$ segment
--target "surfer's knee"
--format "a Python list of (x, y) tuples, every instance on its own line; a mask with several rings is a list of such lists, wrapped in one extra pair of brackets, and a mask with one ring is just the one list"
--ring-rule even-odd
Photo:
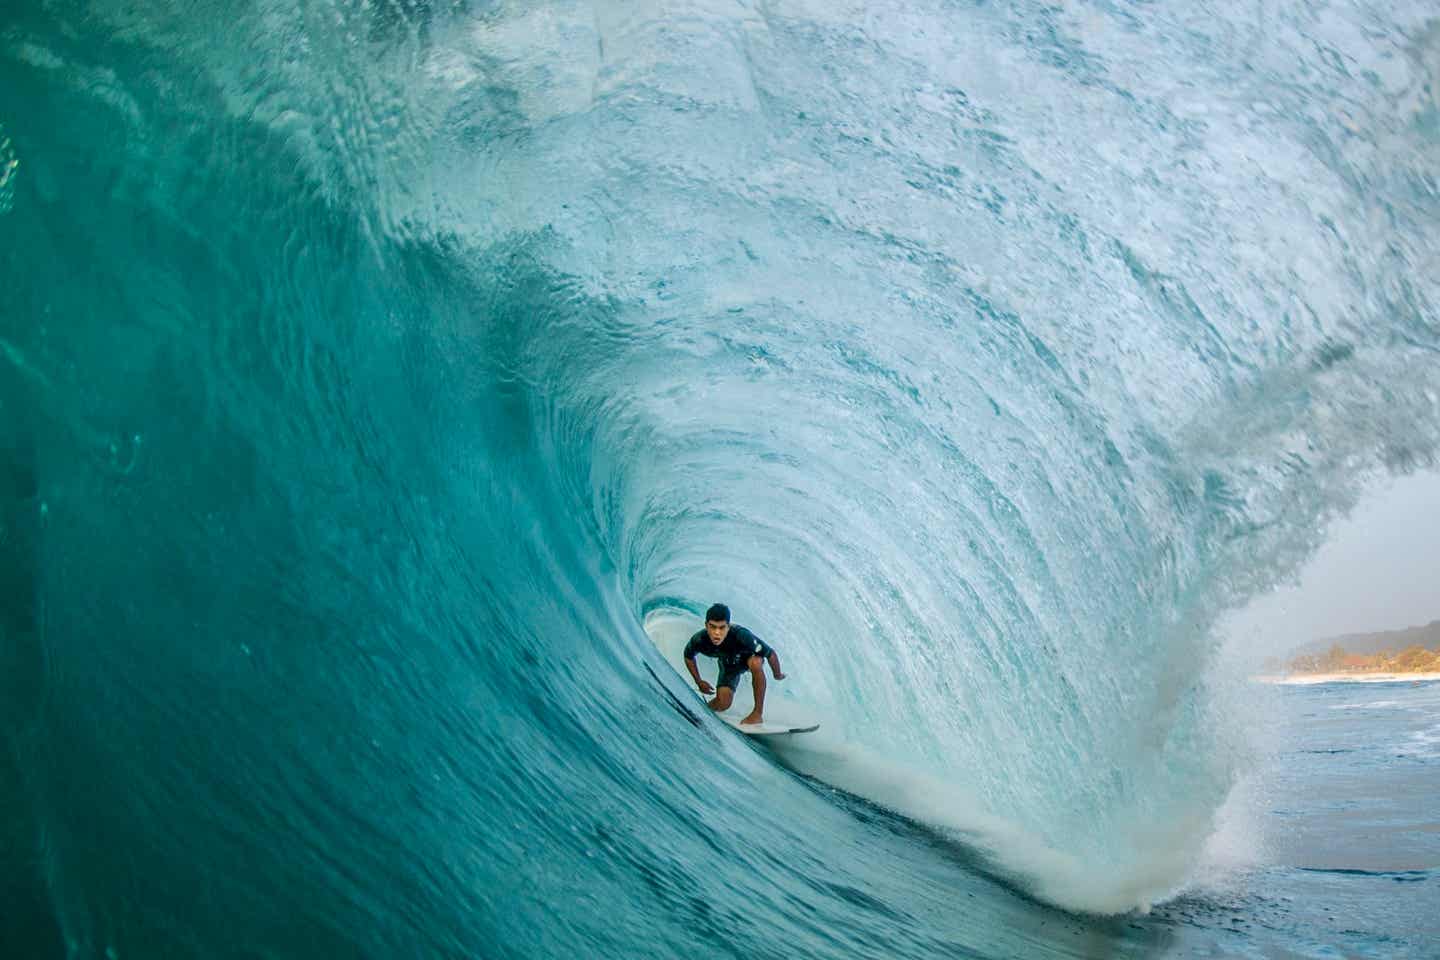
[(760, 656), (756, 655), (752, 655), (747, 662), (748, 669), (752, 674), (761, 673), (764, 662)]

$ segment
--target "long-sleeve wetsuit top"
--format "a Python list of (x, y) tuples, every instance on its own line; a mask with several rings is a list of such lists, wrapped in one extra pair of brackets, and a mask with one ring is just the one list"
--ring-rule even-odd
[(724, 640), (718, 645), (712, 643), (706, 630), (702, 629), (693, 635), (685, 647), (684, 656), (685, 660), (693, 660), (698, 653), (720, 659), (722, 676), (733, 672), (735, 668), (744, 668), (750, 657), (756, 655), (767, 658), (774, 650), (752, 632), (740, 625), (732, 624)]

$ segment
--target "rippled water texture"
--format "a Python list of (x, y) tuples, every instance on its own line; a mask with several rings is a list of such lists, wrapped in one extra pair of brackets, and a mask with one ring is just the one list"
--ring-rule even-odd
[[(1012, 4), (343, 2), (190, 4), (16, 0), (0, 24), (0, 695), (4, 937), (32, 956), (265, 956), (1149, 956), (1187, 943), (1145, 907), (1198, 895), (1270, 710), (1219, 661), (1211, 623), (1297, 566), (1374, 475), (1433, 465), (1439, 432), (1440, 34), (1432, 4)], [(714, 599), (781, 650), (790, 676), (774, 693), (826, 719), (808, 758), (758, 750), (706, 716), (657, 647), (656, 622), (697, 616)]]

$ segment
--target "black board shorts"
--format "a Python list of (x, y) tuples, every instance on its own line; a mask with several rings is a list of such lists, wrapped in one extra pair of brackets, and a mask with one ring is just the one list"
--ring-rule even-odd
[(716, 685), (717, 689), (725, 687), (736, 689), (737, 683), (748, 670), (748, 659), (739, 662), (727, 661), (720, 661)]

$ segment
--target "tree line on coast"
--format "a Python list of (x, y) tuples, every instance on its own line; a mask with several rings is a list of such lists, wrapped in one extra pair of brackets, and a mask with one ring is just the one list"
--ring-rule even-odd
[(1291, 659), (1287, 665), (1289, 672), (1301, 674), (1314, 673), (1440, 673), (1440, 650), (1430, 650), (1418, 645), (1413, 645), (1399, 651), (1382, 650), (1374, 653), (1356, 653), (1348, 651), (1337, 642), (1322, 654), (1301, 654)]
[(1355, 673), (1440, 673), (1440, 619), (1423, 625), (1388, 631), (1348, 634), (1312, 641), (1292, 650), (1287, 658), (1273, 657), (1265, 660), (1265, 669), (1273, 673), (1312, 674)]

